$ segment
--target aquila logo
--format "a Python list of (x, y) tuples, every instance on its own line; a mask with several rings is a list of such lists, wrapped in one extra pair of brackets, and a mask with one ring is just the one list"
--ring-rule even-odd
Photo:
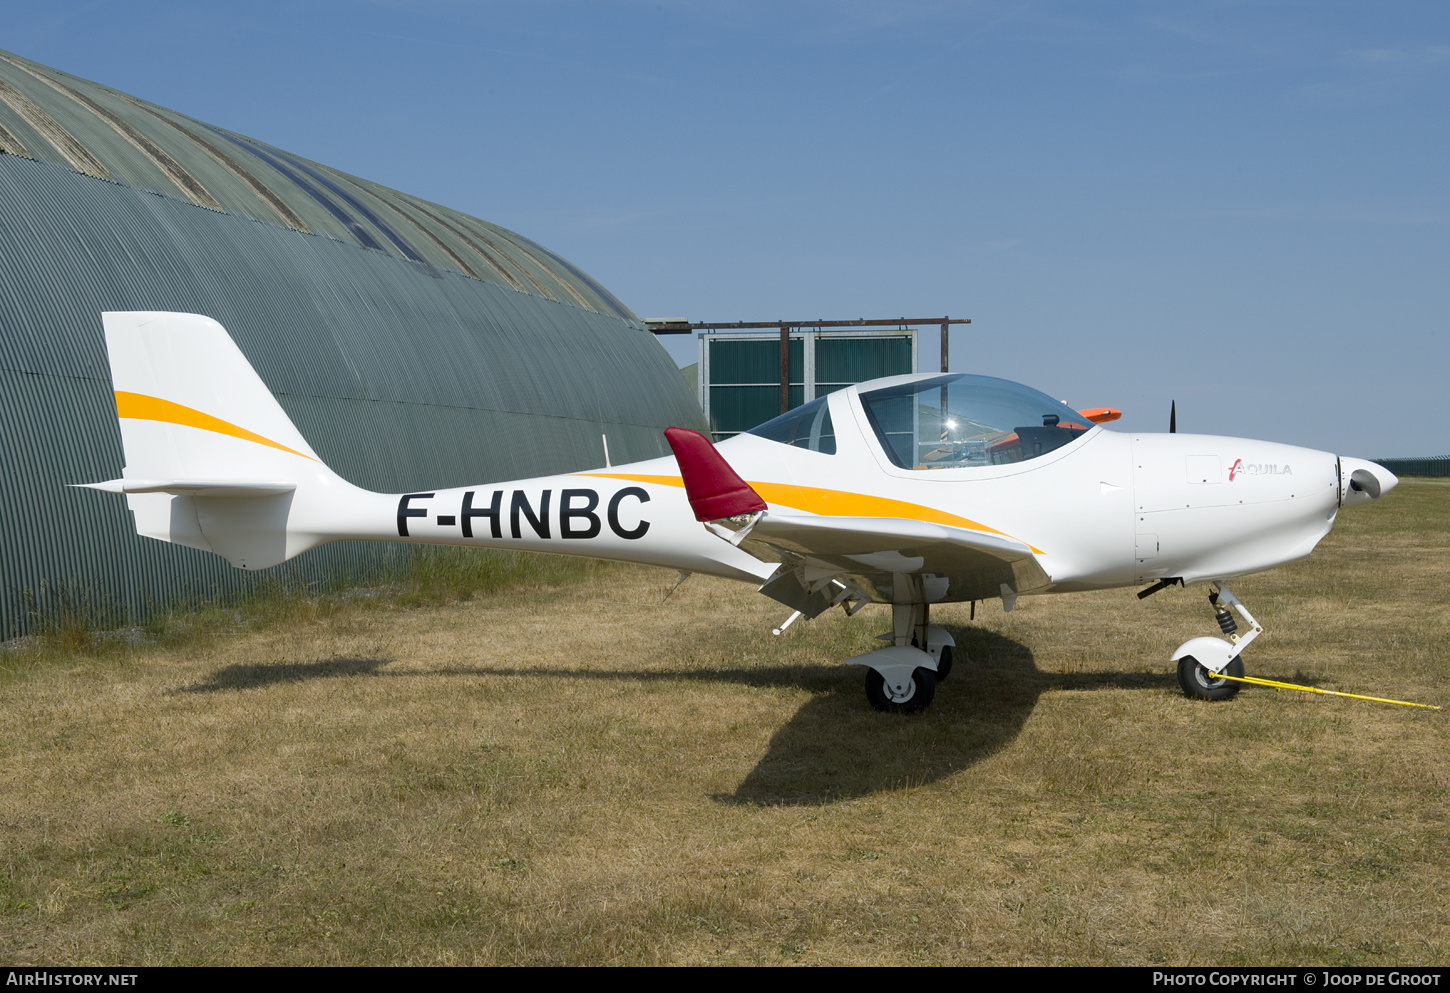
[(1245, 464), (1242, 459), (1237, 459), (1230, 468), (1228, 475), (1229, 482), (1233, 482), (1238, 475), (1292, 475), (1292, 469), (1290, 465), (1264, 464)]

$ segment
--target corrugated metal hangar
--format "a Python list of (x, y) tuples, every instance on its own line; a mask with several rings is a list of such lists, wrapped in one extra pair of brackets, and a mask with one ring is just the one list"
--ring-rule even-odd
[[(0, 444), (0, 503), (7, 523), (0, 535), (0, 636), (12, 637), (59, 600), (106, 602), (140, 615), (153, 606), (239, 587), (243, 578), (218, 556), (135, 536), (125, 503), (66, 485), (119, 477), (123, 460), (100, 318), (105, 310), (170, 310), (206, 314), (224, 324), (316, 451), (342, 476), (361, 486), (384, 492), (524, 477), (603, 465), (602, 434), (615, 463), (666, 454), (661, 430), (673, 424), (705, 429), (699, 406), (669, 356), (633, 313), (585, 273), (540, 245), (495, 225), (345, 174), (257, 141), (0, 51)], [(282, 566), (308, 582), (366, 570), (380, 556), (380, 546), (338, 542)]]

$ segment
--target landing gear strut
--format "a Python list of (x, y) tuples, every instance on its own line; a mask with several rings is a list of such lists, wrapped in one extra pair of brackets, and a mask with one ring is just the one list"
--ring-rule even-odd
[[(867, 699), (875, 709), (886, 712), (911, 713), (924, 710), (932, 701), (937, 683), (943, 682), (951, 671), (955, 642), (945, 630), (929, 623), (929, 607), (923, 602), (893, 604), (893, 631), (877, 637), (893, 642), (890, 646), (845, 661), (849, 663), (867, 666), (866, 685)], [(898, 588), (909, 588), (910, 577), (899, 577)]]
[[(1237, 598), (1221, 582), (1213, 582), (1214, 590), (1209, 593), (1210, 606), (1215, 610), (1215, 618), (1227, 639), (1208, 637), (1195, 638), (1181, 645), (1171, 658), (1178, 663), (1178, 680), (1183, 691), (1188, 698), (1215, 701), (1226, 700), (1236, 695), (1241, 685), (1233, 680), (1221, 678), (1221, 674), (1241, 678), (1245, 671), (1241, 651), (1262, 632), (1263, 628)], [(1230, 607), (1237, 611), (1250, 628), (1247, 634), (1240, 635)]]

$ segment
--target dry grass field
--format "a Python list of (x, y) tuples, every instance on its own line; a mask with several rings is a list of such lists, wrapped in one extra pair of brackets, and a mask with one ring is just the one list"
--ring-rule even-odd
[[(740, 586), (694, 577), (661, 604), (674, 575), (632, 567), (594, 566), (483, 596), (294, 597), (270, 617), (164, 625), (135, 637), (55, 636), (1, 653), (0, 958), (13, 963), (208, 964), (1443, 964), (1450, 960), (1450, 714), (1250, 687), (1228, 704), (1197, 703), (1181, 696), (1166, 656), (1187, 637), (1216, 631), (1201, 588), (1023, 599), (1010, 615), (994, 604), (937, 611), (968, 652), (927, 713), (902, 718), (868, 709), (859, 668), (836, 664), (888, 626), (882, 607), (848, 619), (836, 612), (772, 637), (787, 610)], [(1349, 511), (1311, 560), (1232, 584), (1269, 631), (1250, 650), (1248, 674), (1448, 705), (1450, 484), (1409, 480), (1381, 503)]]

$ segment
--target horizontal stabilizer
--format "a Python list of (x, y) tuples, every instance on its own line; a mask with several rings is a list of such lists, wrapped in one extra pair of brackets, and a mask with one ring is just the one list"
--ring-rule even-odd
[(296, 489), (296, 482), (264, 482), (245, 480), (203, 480), (189, 479), (177, 480), (124, 478), (89, 484), (70, 484), (74, 486), (121, 494), (160, 493), (208, 497), (241, 498), (274, 496), (292, 492)]

